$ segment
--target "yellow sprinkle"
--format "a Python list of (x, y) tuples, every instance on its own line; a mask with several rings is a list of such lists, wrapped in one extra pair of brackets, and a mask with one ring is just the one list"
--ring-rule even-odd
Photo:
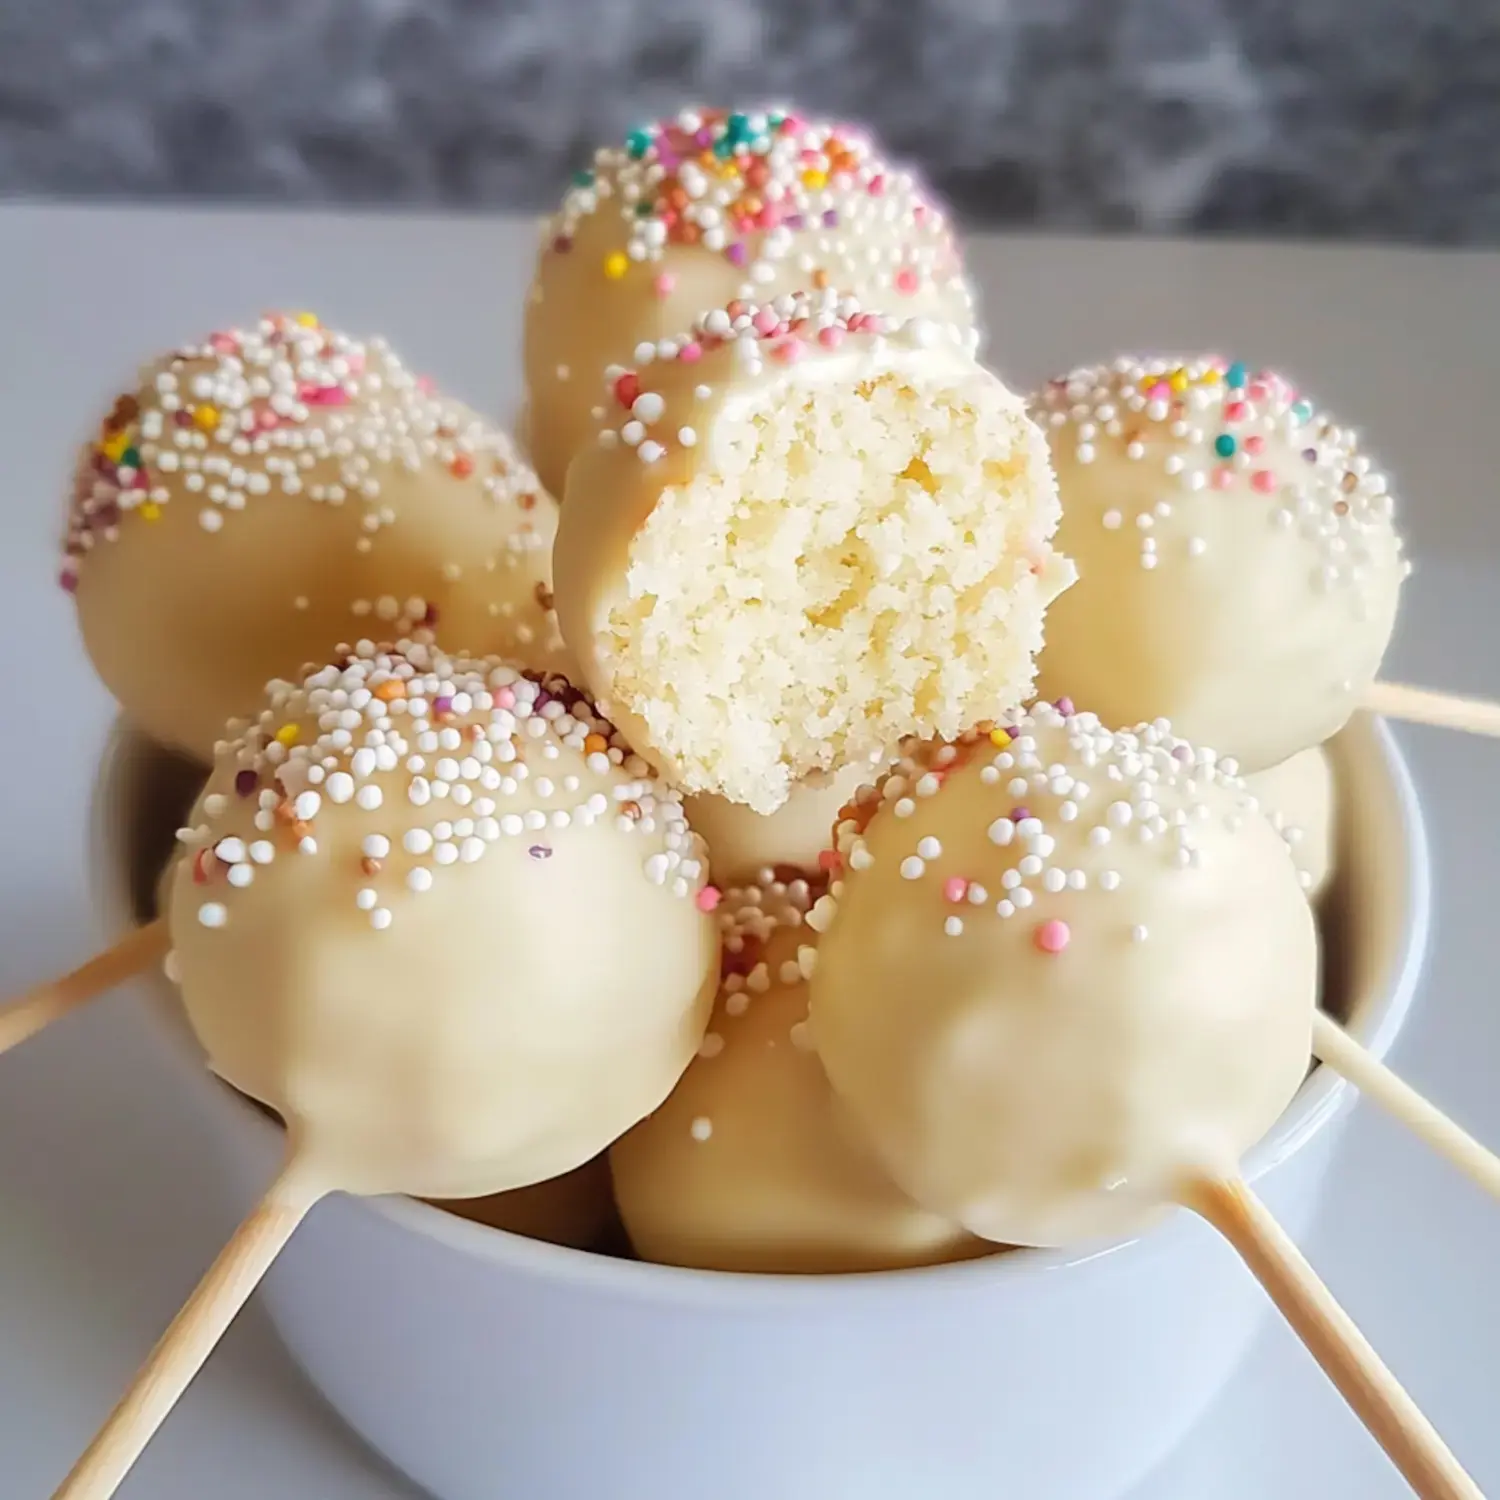
[(827, 173), (819, 169), (811, 168), (802, 172), (802, 182), (807, 188), (815, 190), (825, 187), (828, 180)]
[(990, 741), (996, 748), (1005, 749), (1012, 743), (1012, 736), (1005, 730), (1001, 728), (995, 728), (990, 731), (989, 736)]
[(290, 746), (296, 743), (300, 737), (300, 730), (297, 724), (287, 724), (277, 731), (275, 740), (285, 746)]
[(618, 280), (624, 276), (629, 266), (628, 256), (624, 252), (616, 251), (607, 256), (603, 264), (604, 274), (610, 279)]
[(161, 515), (161, 506), (155, 502), (145, 502), (137, 508), (142, 519), (148, 522), (154, 522), (159, 520)]
[(1182, 392), (1187, 388), (1189, 381), (1185, 370), (1179, 368), (1172, 372), (1169, 378), (1170, 388), (1175, 392)]
[(122, 431), (111, 435), (100, 444), (100, 449), (104, 456), (112, 462), (118, 462), (130, 444), (128, 434)]
[(1220, 383), (1221, 375), (1218, 369), (1210, 367), (1200, 377), (1201, 383), (1207, 385), (1214, 385)]
[(301, 327), (316, 328), (320, 324), (317, 315), (311, 312), (305, 311), (295, 314), (295, 320)]
[(195, 408), (193, 415), (195, 423), (201, 430), (212, 431), (218, 427), (220, 419), (220, 414), (217, 408), (211, 405), (205, 404)]

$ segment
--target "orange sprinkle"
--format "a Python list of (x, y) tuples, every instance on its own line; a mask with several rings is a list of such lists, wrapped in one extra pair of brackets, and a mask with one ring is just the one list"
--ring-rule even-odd
[(585, 738), (584, 746), (586, 754), (606, 753), (608, 748), (608, 741), (602, 734), (592, 733)]
[(390, 679), (378, 685), (373, 691), (373, 695), (381, 701), (389, 702), (406, 697), (405, 683), (398, 679)]
[(361, 861), (361, 871), (367, 876), (373, 876), (379, 874), (383, 868), (383, 864), (380, 859), (366, 855)]
[(306, 821), (294, 818), (291, 825), (292, 833), (299, 841), (310, 836), (312, 832), (311, 825)]
[(455, 456), (450, 464), (450, 471), (456, 478), (467, 478), (473, 474), (475, 465), (473, 457), (466, 453), (460, 453)]

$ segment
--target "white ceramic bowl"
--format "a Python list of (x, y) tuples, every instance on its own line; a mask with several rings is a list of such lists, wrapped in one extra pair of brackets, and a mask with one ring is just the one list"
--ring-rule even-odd
[[(285, 1344), (330, 1402), (372, 1445), (441, 1500), (906, 1500), (931, 1493), (947, 1500), (1105, 1500), (1126, 1490), (1179, 1441), (1240, 1361), (1269, 1306), (1231, 1251), (1185, 1213), (1139, 1240), (1068, 1254), (1024, 1251), (954, 1266), (871, 1275), (804, 1278), (705, 1273), (646, 1265), (524, 1240), (404, 1199), (336, 1198), (320, 1205), (277, 1264), (263, 1292)], [(1325, 921), (1333, 936), (1327, 994), (1343, 998), (1352, 1031), (1379, 1057), (1391, 1047), (1412, 1001), (1428, 927), (1428, 865), (1420, 815), (1404, 764), (1384, 726), (1360, 719), (1335, 741), (1341, 804), (1341, 872)], [(116, 930), (149, 895), (154, 854), (145, 837), (190, 790), (182, 772), (126, 732), (111, 744), (96, 797), (102, 900)], [(1294, 1237), (1308, 1228), (1351, 1089), (1320, 1067), (1247, 1164), (1247, 1174)], [(280, 1129), (210, 1077), (180, 1022), (159, 1028), (223, 1153), (229, 1181), (245, 1209), (269, 1182), (280, 1159)]]

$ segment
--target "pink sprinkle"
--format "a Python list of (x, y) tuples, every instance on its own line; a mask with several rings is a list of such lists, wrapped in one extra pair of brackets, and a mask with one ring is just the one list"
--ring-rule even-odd
[(267, 404), (256, 411), (255, 418), (256, 425), (259, 430), (266, 431), (272, 430), (280, 425), (280, 416)]
[(59, 581), (62, 588), (69, 593), (75, 592), (78, 585), (78, 574), (70, 568), (66, 568), (60, 574)]
[(945, 899), (951, 903), (960, 903), (965, 899), (970, 884), (964, 877), (954, 876), (945, 881), (943, 889)]
[(758, 334), (764, 337), (774, 332), (779, 325), (779, 318), (773, 309), (767, 306), (762, 306), (755, 315), (752, 321), (752, 326)]
[(210, 346), (217, 352), (223, 354), (233, 354), (237, 352), (239, 346), (232, 335), (225, 333), (213, 333), (209, 340)]
[(871, 196), (879, 197), (883, 195), (886, 186), (884, 174), (877, 174), (871, 178), (868, 187), (868, 191)]
[(1264, 401), (1269, 394), (1269, 388), (1264, 378), (1257, 378), (1247, 386), (1247, 397), (1252, 401)]
[(1070, 929), (1067, 923), (1057, 919), (1051, 919), (1039, 925), (1034, 934), (1035, 945), (1042, 952), (1053, 955), (1061, 953), (1069, 944), (1071, 937)]
[(1221, 466), (1214, 471), (1212, 482), (1214, 489), (1223, 490), (1230, 488), (1234, 481), (1234, 473), (1229, 467)]
[(365, 368), (365, 357), (363, 353), (351, 352), (344, 357), (351, 374), (362, 374)]
[(1253, 473), (1250, 480), (1251, 487), (1259, 493), (1266, 494), (1274, 493), (1278, 487), (1278, 481), (1275, 474), (1269, 470), (1258, 470)]
[(800, 340), (793, 338), (785, 338), (771, 348), (772, 357), (781, 363), (790, 365), (799, 361), (804, 353), (804, 347)]
[(835, 326), (828, 326), (818, 332), (818, 342), (823, 348), (831, 350), (838, 348), (844, 337), (843, 330)]
[(435, 388), (435, 383), (432, 377), (428, 375), (419, 375), (415, 383), (417, 391), (424, 395), (431, 395)]
[(909, 267), (903, 267), (897, 274), (895, 278), (896, 289), (901, 293), (909, 295), (915, 293), (918, 288), (918, 277), (916, 271)]
[(713, 912), (721, 902), (721, 891), (713, 885), (706, 885), (696, 894), (695, 901), (698, 910), (705, 913)]
[(695, 341), (686, 344), (679, 350), (677, 358), (684, 363), (696, 363), (702, 356), (703, 350), (700, 344)]
[(1259, 434), (1246, 437), (1243, 441), (1242, 446), (1247, 453), (1253, 455), (1261, 453), (1265, 446), (1265, 438)]
[(1165, 380), (1161, 380), (1151, 387), (1148, 393), (1150, 399), (1155, 400), (1170, 401), (1172, 394), (1171, 385)]
[(506, 710), (514, 709), (516, 702), (516, 698), (511, 688), (505, 686), (495, 696), (495, 703), (497, 707)]
[(674, 290), (676, 283), (676, 277), (671, 273), (664, 272), (657, 275), (654, 280), (653, 287), (656, 295), (661, 298), (666, 298)]
[(1248, 413), (1248, 407), (1245, 401), (1235, 400), (1228, 403), (1225, 408), (1225, 419), (1230, 422), (1235, 422), (1244, 420)]
[(1056, 700), (1055, 707), (1059, 713), (1066, 717), (1072, 716), (1076, 711), (1073, 701), (1070, 697), (1064, 696)]

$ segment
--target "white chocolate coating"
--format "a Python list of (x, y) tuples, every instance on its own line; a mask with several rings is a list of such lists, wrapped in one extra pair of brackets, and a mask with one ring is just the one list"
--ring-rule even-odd
[(354, 340), (302, 316), (272, 317), (165, 356), (146, 367), (134, 392), (121, 397), (80, 459), (62, 579), (74, 591), (84, 643), (101, 678), (131, 718), (157, 740), (208, 762), (229, 718), (258, 712), (266, 682), (330, 658), (339, 644), (367, 633), (393, 638), (432, 626), (447, 640), (552, 671), (565, 667), (549, 595), (556, 506), (501, 432), (406, 370), (384, 342)]
[(1394, 625), (1400, 585), (1407, 572), (1385, 479), (1360, 450), (1355, 434), (1320, 415), (1281, 377), (1210, 358), (1134, 360), (1076, 371), (1037, 392), (1032, 409), (1048, 432), (1064, 512), (1057, 543), (1076, 563), (1080, 581), (1049, 611), (1037, 682), (1044, 698), (1070, 693), (1078, 706), (1117, 726), (1168, 718), (1178, 733), (1236, 759), (1242, 772), (1260, 771), (1330, 737), (1342, 726), (1375, 676)]
[(685, 823), (679, 803), (560, 677), (540, 685), (495, 659), (450, 659), (413, 642), (387, 652), (365, 644), (296, 687), (275, 684), (258, 723), (222, 753), (182, 836), (192, 853), (177, 862), (168, 920), (185, 1011), (216, 1073), (278, 1112), (331, 1182), (352, 1191), (452, 1198), (486, 1195), (560, 1176), (595, 1156), (667, 1095), (699, 1045), (718, 978), (718, 936), (703, 898), (704, 851)]
[(847, 872), (808, 919), (822, 934), (811, 987), (810, 1029), (829, 1078), (896, 1181), (924, 1205), (997, 1242), (1058, 1246), (1141, 1231), (1201, 1173), (1236, 1173), (1241, 1155), (1271, 1126), (1299, 1087), (1308, 1065), (1317, 980), (1317, 929), (1285, 845), (1240, 782), (1159, 728), (1112, 735), (1090, 713), (1067, 718), (1042, 705), (993, 740), (985, 733), (955, 747), (930, 748), (843, 826), (838, 844)]
[(684, 804), (690, 825), (707, 843), (712, 876), (721, 886), (741, 885), (753, 880), (762, 869), (790, 865), (807, 872), (818, 868), (819, 856), (832, 847), (832, 832), (840, 810), (862, 785), (878, 779), (878, 765), (873, 762), (847, 766), (815, 781), (795, 784), (786, 801), (776, 812), (764, 816), (745, 805), (707, 794), (686, 798)]
[(666, 1103), (614, 1145), (610, 1157), (617, 1203), (636, 1252), (648, 1261), (715, 1270), (766, 1273), (842, 1273), (930, 1264), (987, 1252), (994, 1248), (917, 1205), (896, 1188), (844, 1120), (806, 1035), (807, 985), (801, 961), (810, 965), (815, 936), (801, 924), (809, 896), (807, 882), (728, 890), (721, 908), (727, 974), (701, 1050)]
[(632, 133), (624, 147), (601, 147), (588, 171), (580, 173), (544, 233), (526, 311), (524, 353), (528, 406), (525, 422), (529, 455), (550, 490), (561, 497), (570, 459), (595, 438), (599, 375), (607, 365), (639, 362), (638, 347), (675, 336), (706, 311), (738, 297), (761, 299), (829, 286), (905, 316), (926, 316), (972, 330), (976, 313), (954, 234), (941, 208), (909, 172), (889, 162), (861, 129), (772, 112), (734, 113), (697, 109)]
[(770, 814), (807, 778), (883, 754), (907, 732), (955, 733), (1026, 696), (1046, 605), (1073, 576), (1050, 542), (1059, 514), (1044, 442), (1012, 394), (969, 356), (957, 331), (919, 320), (896, 325), (831, 294), (714, 311), (642, 369), (607, 372), (610, 419), (571, 467), (554, 556), (558, 618), (584, 680), (636, 748), (687, 794), (712, 793)]
[(1257, 798), (1263, 812), (1288, 841), (1294, 861), (1311, 901), (1318, 901), (1336, 874), (1337, 796), (1332, 760), (1326, 748), (1321, 745), (1302, 751), (1275, 767), (1246, 777), (1247, 785)]

